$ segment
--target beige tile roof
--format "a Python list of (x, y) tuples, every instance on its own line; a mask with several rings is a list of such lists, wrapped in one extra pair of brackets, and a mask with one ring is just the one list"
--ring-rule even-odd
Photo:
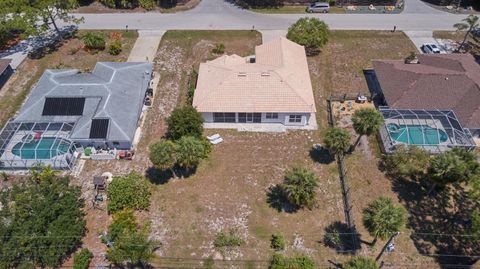
[(279, 38), (256, 47), (256, 63), (249, 63), (248, 58), (244, 58), (237, 55), (225, 55), (213, 60), (200, 64), (198, 79), (193, 101), (193, 106), (201, 112), (315, 112), (316, 110), (304, 47), (290, 41), (285, 38)]

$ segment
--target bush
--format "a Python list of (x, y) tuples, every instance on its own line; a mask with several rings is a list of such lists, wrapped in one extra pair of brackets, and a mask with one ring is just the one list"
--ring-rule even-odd
[(325, 22), (318, 20), (320, 19), (309, 17), (299, 19), (296, 23), (295, 23), (288, 28), (287, 38), (292, 41), (305, 47), (308, 55), (313, 55), (319, 53), (319, 49), (323, 47), (328, 41), (329, 35), (330, 35), (329, 31), (328, 26)]
[(285, 195), (287, 199), (290, 203), (298, 208), (306, 207), (310, 209), (312, 208), (316, 202), (316, 190), (318, 187), (318, 179), (316, 175), (311, 171), (305, 168), (295, 167), (286, 173), (285, 176), (284, 183), (280, 186)]
[(76, 269), (88, 269), (89, 267), (89, 265), (93, 257), (93, 254), (87, 249), (82, 249), (80, 252), (74, 255), (74, 261), (73, 268)]
[(227, 232), (229, 233), (222, 232), (218, 233), (215, 238), (213, 243), (215, 248), (236, 247), (243, 245), (245, 243), (237, 234), (237, 233), (236, 229), (231, 229)]
[(196, 85), (198, 77), (198, 72), (195, 70), (193, 70), (190, 75), (187, 94), (187, 102), (191, 105), (193, 102), (194, 95), (196, 87)]
[(117, 177), (114, 177), (107, 189), (108, 203), (107, 207), (109, 212), (115, 212), (127, 208), (137, 210), (147, 210), (149, 206), (151, 193), (150, 190), (150, 183), (145, 178), (138, 174), (134, 173), (130, 173), (129, 175)]
[(278, 233), (277, 234), (273, 234), (271, 240), (271, 248), (278, 251), (283, 250), (285, 249), (285, 245), (286, 245), (284, 236), (282, 234)]
[(355, 257), (354, 257), (342, 267), (345, 269), (379, 269), (379, 267), (374, 259), (367, 257), (357, 256)]
[(155, 1), (153, 0), (138, 0), (139, 4), (139, 6), (147, 10), (151, 10), (155, 9), (156, 5)]
[(109, 53), (112, 55), (119, 55), (122, 50), (122, 46), (121, 41), (117, 40), (115, 40), (111, 42), (109, 46)]
[(325, 234), (324, 239), (324, 241), (325, 245), (337, 249), (342, 248), (342, 243), (341, 236), (338, 230), (334, 227), (333, 227)]
[(83, 41), (86, 48), (90, 50), (104, 50), (105, 48), (106, 43), (105, 38), (103, 34), (99, 32), (87, 32), (82, 38)]
[(156, 168), (164, 170), (167, 169), (172, 169), (176, 163), (177, 159), (177, 155), (178, 149), (177, 145), (172, 141), (168, 140), (162, 140), (155, 143), (150, 146), (150, 152), (149, 156), (150, 160)]
[(218, 45), (217, 43), (213, 49), (212, 48), (212, 53), (217, 54), (223, 54), (225, 50), (225, 45), (222, 43), (218, 43)]
[(316, 267), (315, 263), (312, 258), (311, 258), (307, 256), (287, 257), (283, 256), (285, 255), (278, 254), (274, 254), (271, 261), (270, 262), (269, 269), (315, 269)]
[(167, 120), (168, 128), (168, 136), (175, 140), (179, 139), (183, 136), (191, 136), (199, 138), (202, 137), (203, 131), (203, 117), (194, 107), (186, 105), (188, 106), (178, 107), (180, 108), (175, 108), (170, 116)]
[(136, 218), (133, 213), (133, 210), (129, 209), (125, 209), (118, 212), (113, 215), (113, 220), (108, 229), (107, 238), (107, 242), (115, 242), (123, 232), (132, 232), (136, 230), (137, 226)]

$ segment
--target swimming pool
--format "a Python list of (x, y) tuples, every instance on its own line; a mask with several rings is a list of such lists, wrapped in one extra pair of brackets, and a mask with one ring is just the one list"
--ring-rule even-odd
[(396, 141), (407, 144), (422, 145), (437, 145), (448, 140), (448, 135), (444, 131), (439, 129), (433, 128), (427, 125), (398, 125), (394, 123), (387, 124), (387, 129), (389, 133), (391, 138)]
[(12, 149), (12, 153), (17, 156), (21, 157), (23, 159), (50, 159), (56, 156), (67, 153), (71, 145), (62, 139), (57, 139), (57, 140), (53, 137), (45, 137), (38, 140), (33, 140), (27, 143), (17, 143)]

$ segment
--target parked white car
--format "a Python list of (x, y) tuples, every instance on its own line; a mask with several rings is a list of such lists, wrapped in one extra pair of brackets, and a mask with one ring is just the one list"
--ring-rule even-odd
[(329, 3), (323, 2), (317, 2), (310, 4), (306, 9), (306, 11), (309, 13), (328, 13), (330, 8), (330, 7)]
[(422, 45), (421, 48), (422, 51), (427, 54), (437, 54), (441, 53), (441, 52), (438, 46), (434, 44), (430, 43), (426, 43)]

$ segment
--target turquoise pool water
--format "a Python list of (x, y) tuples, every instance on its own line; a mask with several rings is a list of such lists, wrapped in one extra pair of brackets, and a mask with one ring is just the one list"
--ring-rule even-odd
[(55, 142), (55, 138), (51, 137), (45, 137), (39, 140), (33, 140), (30, 142), (24, 144), (22, 149), (22, 143), (18, 143), (12, 148), (12, 153), (24, 159), (50, 159), (56, 156), (67, 153), (70, 145), (66, 142), (61, 139), (57, 139)]
[(437, 145), (448, 140), (448, 136), (446, 132), (426, 125), (399, 125), (392, 123), (387, 124), (387, 129), (392, 139), (399, 142), (407, 144), (422, 145), (426, 144), (431, 145)]

